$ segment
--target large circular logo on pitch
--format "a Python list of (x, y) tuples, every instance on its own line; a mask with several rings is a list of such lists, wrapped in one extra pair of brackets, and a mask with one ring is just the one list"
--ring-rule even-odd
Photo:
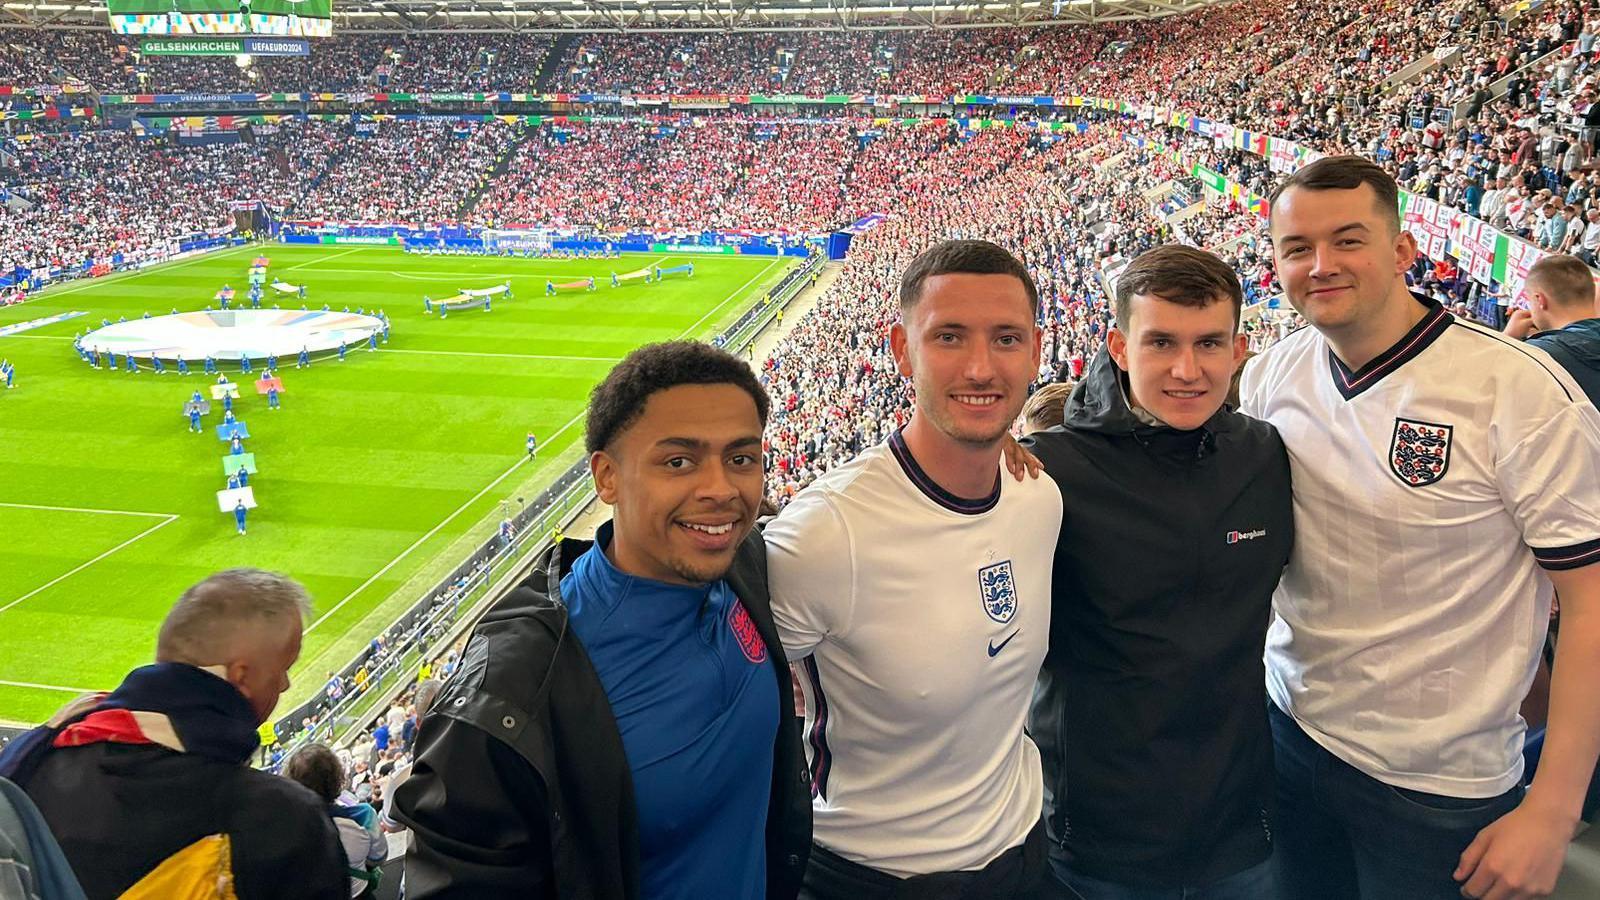
[(293, 356), (304, 350), (314, 354), (365, 342), (373, 333), (382, 331), (383, 323), (377, 316), (327, 311), (246, 309), (191, 312), (116, 323), (91, 332), (82, 339), (83, 347), (101, 352), (140, 357), (199, 359), (207, 357), (234, 360), (244, 357)]

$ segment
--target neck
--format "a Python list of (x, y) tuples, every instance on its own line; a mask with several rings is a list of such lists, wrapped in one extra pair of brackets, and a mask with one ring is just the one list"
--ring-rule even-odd
[(1336, 355), (1352, 371), (1358, 371), (1401, 339), (1427, 315), (1428, 308), (1417, 302), (1406, 289), (1403, 281), (1399, 281), (1379, 314), (1367, 321), (1355, 322), (1341, 329), (1325, 331), (1324, 335)]
[(1574, 309), (1570, 310), (1553, 307), (1549, 311), (1548, 328), (1542, 329), (1548, 331), (1558, 330), (1580, 321), (1594, 317), (1593, 310)]
[(997, 441), (987, 445), (970, 444), (954, 440), (933, 427), (920, 412), (914, 412), (911, 422), (904, 428), (902, 435), (907, 448), (922, 470), (943, 489), (961, 498), (974, 499), (992, 496), (1000, 455)]

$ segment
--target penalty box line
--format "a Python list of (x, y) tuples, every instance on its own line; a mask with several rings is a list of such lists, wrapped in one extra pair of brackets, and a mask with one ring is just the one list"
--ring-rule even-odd
[(180, 517), (176, 514), (156, 514), (125, 511), (62, 507), (33, 506), (22, 504), (7, 503), (0, 506), (117, 515), (129, 515), (146, 517), (155, 516), (162, 520), (112, 548), (79, 565), (39, 587), (11, 601), (0, 607), (0, 615), (28, 599), (39, 594), (172, 523)]

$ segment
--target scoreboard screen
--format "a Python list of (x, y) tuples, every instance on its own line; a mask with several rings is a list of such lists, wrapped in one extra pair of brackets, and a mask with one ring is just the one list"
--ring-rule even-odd
[(221, 35), (252, 34), (292, 37), (323, 37), (331, 35), (331, 0), (106, 0), (112, 27), (117, 33), (147, 35)]

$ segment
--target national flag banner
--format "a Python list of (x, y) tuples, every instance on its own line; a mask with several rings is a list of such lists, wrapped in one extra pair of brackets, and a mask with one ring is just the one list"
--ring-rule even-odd
[(246, 453), (237, 455), (231, 454), (222, 456), (224, 476), (230, 476), (241, 469), (252, 475), (257, 474), (256, 459), (254, 454)]
[(257, 504), (253, 495), (253, 488), (248, 487), (233, 489), (225, 489), (217, 492), (217, 496), (219, 511), (225, 513), (233, 513), (238, 503), (242, 501), (247, 510), (256, 508)]
[(260, 379), (255, 382), (255, 388), (258, 395), (265, 395), (270, 390), (274, 389), (280, 394), (286, 394), (281, 378), (277, 377)]
[(229, 382), (221, 382), (210, 386), (210, 390), (213, 400), (221, 400), (225, 397), (231, 397), (236, 399), (241, 395), (236, 384)]
[(229, 442), (235, 437), (247, 440), (250, 436), (245, 421), (239, 420), (232, 423), (215, 426), (217, 436), (220, 441)]

